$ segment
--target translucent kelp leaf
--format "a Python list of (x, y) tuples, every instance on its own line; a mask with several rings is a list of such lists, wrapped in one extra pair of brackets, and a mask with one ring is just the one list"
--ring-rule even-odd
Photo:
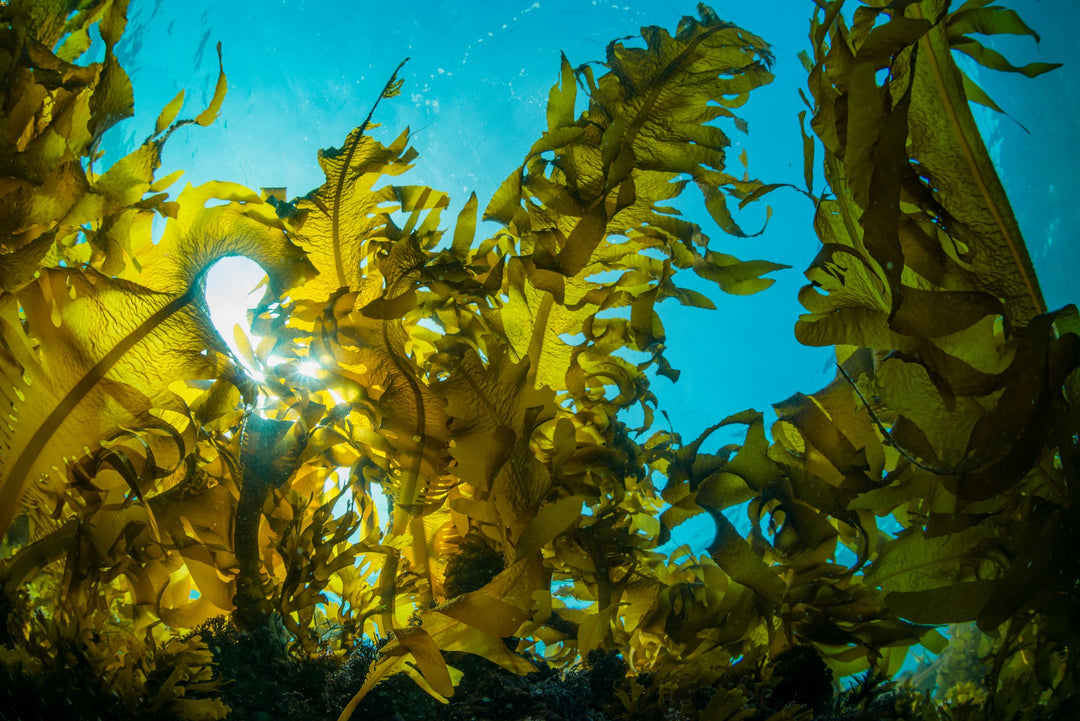
[(531, 450), (530, 442), (534, 429), (555, 414), (554, 397), (548, 390), (533, 390), (528, 382), (529, 363), (511, 363), (504, 350), (493, 350), (489, 362), (485, 365), (475, 353), (467, 353), (447, 380), (437, 386), (438, 392), (447, 399), (446, 413), (451, 419), (452, 454), (457, 461), (456, 473), (465, 481), (477, 489), (498, 514), (502, 526), (513, 528), (528, 520), (537, 503), (549, 489), (550, 475)]
[[(146, 276), (133, 273), (151, 287), (124, 280), (108, 278), (90, 269), (49, 270), (18, 296), (5, 298), (2, 333), (10, 365), (3, 370), (11, 385), (25, 387), (26, 402), (17, 404), (14, 430), (3, 432), (9, 449), (4, 460), (0, 528), (7, 528), (28, 485), (55, 474), (66, 458), (94, 447), (109, 434), (160, 404), (175, 406), (166, 389), (176, 379), (213, 377), (230, 372), (224, 348), (202, 304), (200, 276), (213, 262), (231, 253), (254, 252), (284, 286), (303, 274), (305, 265), (283, 238), (260, 224), (242, 214), (236, 204), (206, 209), (189, 197), (190, 206), (158, 246), (150, 246), (143, 254)], [(143, 358), (157, 358), (151, 369), (143, 370)], [(26, 330), (17, 315), (20, 305), (26, 312)]]
[[(952, 218), (950, 233), (969, 250), (966, 260), (971, 263), (983, 289), (1005, 300), (1008, 315), (1022, 324), (1035, 313), (1045, 310), (1033, 269), (1009, 203), (975, 124), (963, 92), (963, 80), (947, 52), (954, 47), (964, 51), (965, 45), (952, 45), (944, 27), (939, 26), (927, 34), (920, 47), (926, 57), (915, 64), (912, 93), (911, 122), (920, 131), (912, 136), (911, 157), (920, 164), (922, 171), (936, 189), (938, 197), (950, 199), (946, 207)], [(1052, 69), (1048, 66), (1037, 71)]]

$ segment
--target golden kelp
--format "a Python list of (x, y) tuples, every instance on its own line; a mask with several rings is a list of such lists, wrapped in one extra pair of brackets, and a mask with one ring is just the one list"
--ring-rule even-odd
[[(385, 145), (371, 134), (374, 109), (341, 145), (319, 153), (326, 183), (289, 203), (222, 181), (167, 194), (174, 177), (155, 179), (163, 142), (183, 125), (211, 123), (226, 96), (223, 70), (208, 109), (179, 122), (183, 93), (163, 110), (150, 139), (100, 174), (93, 169), (101, 134), (131, 112), (131, 86), (112, 53), (125, 24), (126, 2), (105, 0), (78, 8), (25, 1), (5, 5), (0, 253), (0, 402), (8, 423), (0, 429), (0, 524), (7, 532), (1, 572), (11, 646), (43, 667), (61, 663), (69, 641), (93, 648), (101, 676), (127, 698), (183, 718), (221, 718), (226, 710), (213, 699), (183, 698), (185, 689), (206, 692), (207, 649), (182, 633), (224, 612), (246, 630), (281, 625), (298, 654), (346, 653), (364, 637), (392, 636), (341, 718), (347, 718), (380, 679), (404, 672), (441, 701), (452, 695), (458, 675), (443, 653), (469, 651), (518, 674), (534, 667), (503, 640), (560, 664), (613, 648), (661, 694), (714, 684), (736, 665), (761, 666), (793, 646), (815, 646), (835, 671), (896, 673), (911, 645), (944, 646), (936, 625), (973, 620), (995, 640), (988, 704), (1035, 692), (1051, 707), (1076, 690), (1076, 511), (1080, 322), (1074, 307), (1047, 313), (1016, 222), (970, 114), (968, 101), (994, 104), (953, 62), (953, 48), (994, 69), (1014, 69), (972, 34), (1035, 34), (1011, 11), (976, 0), (953, 10), (946, 0), (873, 4), (842, 14), (843, 2), (818, 3), (806, 56), (812, 116), (803, 173), (822, 250), (808, 270), (796, 335), (804, 344), (836, 346), (838, 375), (826, 388), (779, 402), (770, 435), (756, 410), (724, 418), (693, 442), (651, 428), (656, 404), (647, 372), (678, 378), (666, 360), (660, 300), (711, 308), (710, 299), (680, 285), (687, 269), (732, 294), (763, 291), (781, 263), (737, 260), (669, 206), (692, 184), (722, 231), (745, 237), (729, 212), (782, 186), (728, 175), (726, 124), (746, 130), (734, 110), (771, 78), (769, 46), (703, 7), (674, 31), (645, 27), (640, 48), (616, 40), (602, 65), (563, 65), (548, 100), (547, 127), (481, 214), (502, 229), (478, 240), (479, 201), (472, 195), (448, 232), (441, 225), (446, 193), (395, 181), (417, 159), (407, 130)], [(263, 341), (242, 351), (254, 377), (245, 376), (208, 319), (202, 283), (209, 266), (229, 254), (256, 259), (271, 278), (252, 324)], [(677, 525), (704, 511), (718, 526), (706, 557), (656, 553)], [(180, 667), (173, 685), (150, 700), (111, 648), (143, 663)], [(745, 427), (744, 442), (703, 453), (707, 437), (724, 427)], [(77, 66), (95, 22), (106, 45), (104, 62)], [(371, 484), (392, 497), (391, 521), (380, 529)], [(744, 538), (724, 512), (748, 502), (752, 531)], [(823, 149), (827, 194), (812, 195), (815, 148)], [(457, 569), (476, 556), (496, 560), (465, 583)], [(720, 690), (703, 714), (729, 708), (734, 697)], [(627, 428), (621, 413), (640, 407), (643, 427)], [(895, 538), (877, 525), (890, 515), (904, 527)], [(150, 237), (153, 215), (167, 219), (160, 243)], [(379, 98), (393, 98), (401, 86), (394, 73)], [(31, 601), (49, 598), (50, 612), (34, 616)]]

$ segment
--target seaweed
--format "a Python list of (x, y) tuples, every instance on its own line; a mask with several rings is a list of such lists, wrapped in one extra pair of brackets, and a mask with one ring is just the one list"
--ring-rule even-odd
[[(613, 41), (603, 62), (574, 66), (564, 57), (547, 105), (547, 127), (483, 210), (473, 194), (447, 229), (445, 192), (398, 181), (418, 157), (407, 130), (381, 142), (372, 118), (402, 87), (394, 71), (362, 124), (318, 157), (326, 183), (291, 201), (220, 181), (168, 193), (177, 175), (156, 179), (162, 148), (175, 131), (214, 122), (227, 95), (224, 60), (208, 107), (182, 121), (183, 92), (164, 108), (149, 139), (100, 170), (100, 138), (132, 112), (131, 85), (112, 51), (126, 24), (123, 0), (79, 4), (16, 2), (1, 7), (4, 79), (0, 204), (0, 515), (4, 622), (0, 663), (8, 686), (63, 684), (109, 713), (181, 718), (348, 717), (360, 706), (377, 714), (472, 718), (524, 715), (542, 699), (549, 717), (762, 719), (899, 717), (1048, 718), (1071, 712), (1077, 684), (1077, 469), (1080, 462), (1080, 318), (1074, 306), (1048, 311), (1008, 200), (970, 113), (969, 102), (998, 106), (956, 66), (954, 51), (993, 69), (1038, 76), (1052, 64), (1012, 65), (975, 36), (1002, 33), (1036, 36), (1014, 11), (986, 2), (818, 3), (811, 17), (801, 194), (813, 201), (820, 252), (807, 270), (795, 335), (803, 344), (835, 347), (837, 375), (825, 388), (779, 401), (771, 429), (756, 409), (728, 416), (688, 443), (673, 429), (655, 430), (650, 374), (679, 377), (666, 358), (661, 301), (711, 308), (709, 297), (685, 286), (688, 272), (733, 295), (766, 291), (782, 262), (738, 259), (728, 245), (751, 235), (735, 219), (739, 208), (795, 186), (728, 172), (729, 129), (747, 130), (735, 110), (771, 79), (772, 48), (703, 5), (672, 32), (650, 25), (637, 43)], [(251, 326), (263, 340), (236, 359), (211, 324), (202, 291), (207, 269), (228, 254), (255, 259), (270, 278)], [(972, 622), (969, 677), (930, 693), (890, 681), (916, 643), (956, 659), (938, 626)], [(718, 528), (705, 554), (657, 552), (681, 523), (705, 512)], [(698, 193), (723, 242), (671, 207), (687, 191)], [(79, 65), (95, 24), (106, 48), (102, 62)], [(717, 431), (741, 430), (742, 441), (705, 453), (706, 441)], [(746, 502), (752, 529), (741, 535), (726, 512)], [(393, 501), (384, 525), (371, 497), (376, 483)], [(836, 693), (833, 679), (865, 673), (857, 689)], [(159, 243), (150, 234), (155, 215), (166, 222)], [(813, 191), (820, 156), (826, 190)], [(500, 227), (478, 238), (480, 217)]]

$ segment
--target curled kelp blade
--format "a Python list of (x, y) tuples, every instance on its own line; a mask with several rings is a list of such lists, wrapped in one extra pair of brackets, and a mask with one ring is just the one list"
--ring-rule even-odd
[(218, 260), (233, 256), (244, 257), (254, 261), (267, 272), (271, 297), (276, 297), (314, 275), (315, 271), (300, 249), (287, 237), (272, 205), (262, 200), (258, 193), (238, 184), (214, 181), (195, 186), (187, 185), (175, 199), (176, 207), (157, 244), (143, 246), (135, 255), (136, 263), (126, 268), (123, 276), (155, 290), (171, 293), (182, 293), (200, 284), (205, 273)]
[(0, 527), (6, 529), (28, 485), (56, 475), (70, 457), (78, 456), (151, 408), (176, 406), (167, 386), (178, 380), (214, 377), (233, 373), (232, 364), (210, 320), (202, 295), (202, 277), (211, 264), (228, 255), (249, 253), (264, 263), (276, 287), (285, 289), (308, 268), (300, 252), (279, 232), (246, 214), (243, 202), (206, 208), (203, 203), (215, 194), (213, 186), (181, 196), (180, 227), (142, 253), (148, 285), (106, 276), (90, 268), (49, 269), (16, 296), (4, 296), (2, 329), (5, 383), (11, 389), (14, 423), (2, 431), (5, 445), (0, 495), (3, 499)]

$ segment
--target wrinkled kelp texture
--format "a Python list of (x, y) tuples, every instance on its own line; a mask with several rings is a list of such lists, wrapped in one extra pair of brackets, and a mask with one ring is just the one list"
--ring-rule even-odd
[[(826, 388), (779, 402), (771, 430), (753, 409), (720, 420), (693, 442), (651, 427), (657, 404), (649, 376), (679, 377), (665, 358), (661, 300), (712, 308), (709, 298), (683, 286), (688, 271), (735, 295), (766, 290), (780, 262), (738, 259), (727, 246), (752, 243), (731, 213), (784, 186), (728, 172), (729, 130), (747, 131), (735, 110), (772, 77), (769, 45), (703, 7), (671, 32), (648, 26), (637, 41), (613, 41), (603, 62), (574, 67), (565, 57), (547, 104), (547, 127), (482, 212), (475, 194), (452, 220), (446, 193), (398, 181), (416, 159), (408, 130), (378, 141), (373, 113), (401, 87), (394, 73), (362, 125), (318, 158), (327, 182), (292, 202), (221, 181), (169, 193), (179, 174), (156, 178), (163, 143), (182, 126), (211, 124), (227, 95), (223, 69), (208, 107), (182, 121), (183, 92), (163, 109), (150, 138), (103, 169), (100, 138), (133, 111), (131, 84), (112, 52), (125, 27), (126, 1), (18, 0), (0, 7), (0, 209), (0, 505), (3, 663), (10, 677), (54, 674), (76, 657), (128, 711), (191, 719), (224, 718), (208, 646), (191, 630), (227, 613), (242, 632), (278, 634), (295, 658), (348, 654), (376, 637), (387, 639), (340, 714), (347, 719), (380, 680), (404, 672), (438, 701), (451, 697), (462, 673), (446, 660), (464, 651), (519, 675), (535, 670), (530, 658), (566, 667), (598, 651), (620, 654), (629, 680), (615, 696), (630, 716), (677, 694), (707, 688), (712, 699), (691, 708), (704, 719), (742, 719), (745, 695), (720, 682), (810, 646), (835, 675), (896, 673), (913, 644), (943, 652), (942, 624), (976, 622), (971, 654), (983, 661), (980, 715), (1011, 719), (1036, 707), (1066, 713), (1077, 686), (1080, 319), (1074, 306), (1047, 312), (1016, 220), (973, 120), (968, 102), (998, 107), (953, 60), (956, 51), (989, 68), (1037, 76), (1053, 65), (1013, 66), (976, 37), (1004, 33), (1037, 36), (1014, 12), (983, 0), (870, 3), (850, 11), (841, 0), (812, 6), (803, 181), (822, 249), (808, 270), (795, 335), (803, 344), (836, 347), (837, 376)], [(211, 325), (202, 290), (207, 269), (228, 255), (249, 256), (267, 271), (266, 294), (252, 320), (257, 348), (238, 332), (243, 367)], [(656, 552), (679, 524), (707, 512), (718, 528), (706, 555)], [(684, 192), (696, 192), (725, 238), (722, 245), (672, 207)], [(744, 442), (704, 453), (708, 436), (725, 427), (745, 428)], [(104, 61), (80, 65), (94, 26), (104, 42)], [(744, 538), (725, 512), (746, 503), (752, 528)], [(393, 501), (383, 524), (369, 492), (378, 484)], [(827, 189), (813, 192), (820, 151)], [(643, 425), (630, 429), (622, 418), (636, 406)], [(166, 221), (158, 243), (150, 234), (155, 216)], [(480, 216), (500, 229), (478, 238)]]

